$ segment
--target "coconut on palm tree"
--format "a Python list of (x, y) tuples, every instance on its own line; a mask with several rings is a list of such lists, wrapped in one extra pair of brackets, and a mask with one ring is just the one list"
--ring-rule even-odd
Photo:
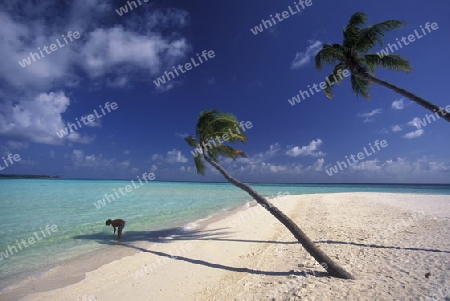
[(385, 54), (381, 55), (373, 53), (368, 53), (377, 43), (383, 46), (383, 41), (382, 37), (389, 31), (399, 28), (406, 24), (398, 20), (389, 20), (378, 23), (374, 25), (365, 26), (367, 17), (365, 13), (357, 12), (351, 16), (348, 24), (343, 30), (343, 43), (330, 45), (324, 44), (322, 49), (315, 55), (315, 64), (317, 69), (321, 71), (324, 64), (330, 64), (335, 65), (334, 69), (328, 77), (329, 80), (333, 79), (335, 80), (326, 83), (325, 92), (328, 98), (332, 98), (332, 92), (333, 86), (343, 80), (343, 76), (336, 76), (348, 69), (351, 73), (351, 83), (353, 91), (357, 94), (369, 99), (369, 88), (371, 84), (376, 83), (392, 90), (413, 101), (450, 122), (450, 114), (446, 113), (443, 109), (412, 93), (406, 90), (374, 76), (376, 67), (385, 68), (391, 70), (409, 72), (411, 69), (409, 61), (403, 57), (397, 54)]
[(194, 157), (197, 173), (205, 175), (205, 161), (212, 165), (216, 169), (232, 184), (248, 193), (255, 201), (266, 209), (291, 232), (298, 241), (315, 260), (332, 276), (345, 279), (354, 279), (353, 276), (338, 265), (312, 242), (302, 230), (288, 217), (284, 214), (269, 201), (265, 198), (253, 190), (250, 186), (239, 181), (230, 175), (219, 163), (219, 156), (235, 159), (241, 156), (246, 157), (243, 151), (234, 149), (233, 147), (224, 144), (223, 139), (227, 142), (242, 142), (246, 141), (245, 135), (238, 130), (239, 123), (235, 116), (215, 110), (208, 110), (200, 113), (196, 128), (196, 135), (184, 138), (190, 146), (202, 150), (199, 152), (196, 151)]

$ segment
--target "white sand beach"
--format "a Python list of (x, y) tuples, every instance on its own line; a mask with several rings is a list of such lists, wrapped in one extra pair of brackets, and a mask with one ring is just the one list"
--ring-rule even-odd
[(125, 242), (121, 247), (132, 250), (135, 254), (104, 265), (86, 274), (82, 280), (68, 286), (28, 295), (20, 300), (156, 300), (160, 301), (185, 300), (431, 300), (450, 300), (450, 196), (431, 195), (375, 193), (341, 193), (337, 194), (316, 194), (280, 197), (274, 200), (275, 204), (290, 217), (332, 258), (355, 276), (356, 280), (345, 280), (328, 277), (325, 271), (302, 248), (284, 226), (259, 206), (248, 206), (236, 212), (209, 220), (186, 232), (160, 243), (149, 242), (142, 244), (140, 250)]

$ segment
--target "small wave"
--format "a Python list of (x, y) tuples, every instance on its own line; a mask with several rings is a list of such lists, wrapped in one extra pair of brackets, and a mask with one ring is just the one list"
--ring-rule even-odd
[(213, 214), (204, 218), (198, 219), (192, 222), (190, 222), (182, 227), (180, 229), (181, 232), (188, 232), (197, 229), (199, 226), (200, 228), (201, 223), (205, 222), (206, 220), (210, 219), (215, 215)]
[(0, 292), (8, 291), (9, 290), (13, 290), (21, 287), (24, 286), (31, 281), (41, 278), (46, 276), (58, 268), (58, 266), (57, 266), (45, 271), (35, 274), (27, 276), (26, 276), (21, 280), (19, 280), (19, 282), (9, 285), (5, 286), (5, 287), (0, 289)]
[(193, 230), (199, 227), (199, 226), (198, 222), (191, 222), (186, 225), (182, 227), (183, 232), (184, 231), (188, 231)]
[(174, 235), (168, 235), (170, 236), (162, 237), (158, 237), (158, 239), (171, 240), (175, 239), (174, 238)]

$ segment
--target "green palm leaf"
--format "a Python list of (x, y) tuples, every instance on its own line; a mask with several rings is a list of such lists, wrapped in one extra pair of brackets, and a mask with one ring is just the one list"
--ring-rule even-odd
[(411, 69), (409, 61), (405, 58), (399, 55), (395, 54), (383, 55), (385, 56), (381, 57), (377, 54), (365, 54), (364, 57), (364, 61), (367, 66), (372, 70), (379, 66), (389, 70), (409, 72)]
[(196, 127), (196, 136), (190, 136), (185, 138), (185, 140), (189, 146), (202, 149), (202, 153), (194, 157), (194, 160), (198, 173), (203, 175), (205, 170), (204, 162), (205, 158), (214, 162), (218, 162), (221, 155), (230, 158), (235, 159), (239, 156), (246, 157), (245, 152), (238, 150), (223, 144), (227, 142), (246, 142), (246, 137), (244, 133), (239, 131), (239, 122), (235, 116), (231, 114), (221, 112), (217, 110), (207, 110), (201, 112)]
[(328, 98), (331, 99), (333, 95), (332, 91), (335, 84), (339, 84), (344, 78), (343, 76), (339, 76), (339, 74), (343, 74), (344, 70), (346, 70), (345, 68), (345, 64), (341, 63), (337, 65), (336, 65), (332, 73), (327, 77), (326, 86), (324, 90)]
[(337, 44), (332, 45), (324, 44), (321, 50), (316, 54), (315, 59), (315, 64), (316, 68), (320, 71), (322, 70), (322, 64), (334, 64), (343, 60), (344, 58), (344, 50), (342, 46)]
[(347, 26), (347, 28), (356, 28), (360, 26), (360, 25), (364, 25), (367, 19), (367, 15), (361, 12), (355, 12), (351, 17)]
[(360, 30), (358, 37), (353, 46), (357, 51), (366, 52), (373, 48), (376, 45), (377, 41), (381, 47), (384, 43), (382, 37), (387, 33), (392, 30), (397, 29), (406, 24), (405, 22), (397, 20), (387, 20)]
[(204, 175), (205, 173), (205, 165), (204, 160), (202, 156), (195, 156), (194, 159), (195, 164), (196, 168), (198, 174)]
[(210, 110), (202, 112), (197, 125), (197, 135), (200, 141), (204, 141), (216, 139), (221, 137), (226, 134), (229, 142), (233, 142), (240, 141), (244, 142), (246, 139), (244, 134), (238, 132), (239, 123), (237, 119), (234, 115), (226, 113), (222, 113), (216, 110)]
[(369, 99), (370, 99), (369, 90), (370, 82), (366, 80), (361, 78), (354, 75), (352, 75), (351, 78), (351, 82), (352, 88), (355, 93), (357, 96), (361, 95), (366, 98)]
[(189, 146), (194, 147), (198, 147), (199, 144), (196, 138), (192, 136), (188, 137), (186, 137), (185, 140), (188, 144)]

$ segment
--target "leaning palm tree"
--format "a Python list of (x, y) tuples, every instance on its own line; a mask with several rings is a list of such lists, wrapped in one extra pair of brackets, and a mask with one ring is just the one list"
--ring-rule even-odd
[(340, 82), (345, 78), (342, 75), (346, 69), (351, 73), (351, 82), (352, 88), (355, 93), (369, 99), (369, 86), (374, 83), (379, 84), (396, 92), (420, 105), (445, 119), (450, 122), (450, 115), (441, 108), (414, 94), (406, 90), (374, 76), (376, 67), (381, 67), (391, 70), (408, 72), (411, 70), (409, 61), (403, 57), (397, 54), (378, 54), (368, 53), (377, 43), (383, 46), (383, 41), (382, 36), (393, 29), (397, 29), (406, 24), (398, 20), (387, 20), (374, 25), (365, 26), (365, 22), (367, 18), (366, 14), (358, 12), (351, 16), (348, 24), (343, 30), (343, 44), (323, 45), (323, 48), (315, 55), (315, 64), (317, 69), (321, 72), (323, 64), (330, 64), (335, 65), (334, 69), (329, 76), (324, 90), (327, 97), (331, 99), (333, 95), (332, 92), (334, 85)]
[(219, 163), (219, 158), (221, 155), (234, 160), (239, 157), (246, 157), (244, 152), (227, 145), (220, 141), (220, 137), (227, 142), (242, 142), (246, 141), (245, 135), (238, 130), (239, 123), (234, 115), (213, 110), (208, 110), (200, 113), (196, 128), (196, 136), (190, 136), (185, 138), (186, 142), (192, 147), (196, 148), (194, 157), (197, 173), (203, 175), (205, 174), (205, 161), (209, 163), (221, 173), (229, 182), (248, 193), (256, 202), (265, 208), (287, 228), (312, 257), (314, 257), (327, 271), (332, 276), (345, 279), (354, 279), (353, 276), (338, 265), (312, 242), (302, 230), (288, 217), (284, 214), (269, 201), (265, 198), (257, 193), (249, 186), (232, 177)]

